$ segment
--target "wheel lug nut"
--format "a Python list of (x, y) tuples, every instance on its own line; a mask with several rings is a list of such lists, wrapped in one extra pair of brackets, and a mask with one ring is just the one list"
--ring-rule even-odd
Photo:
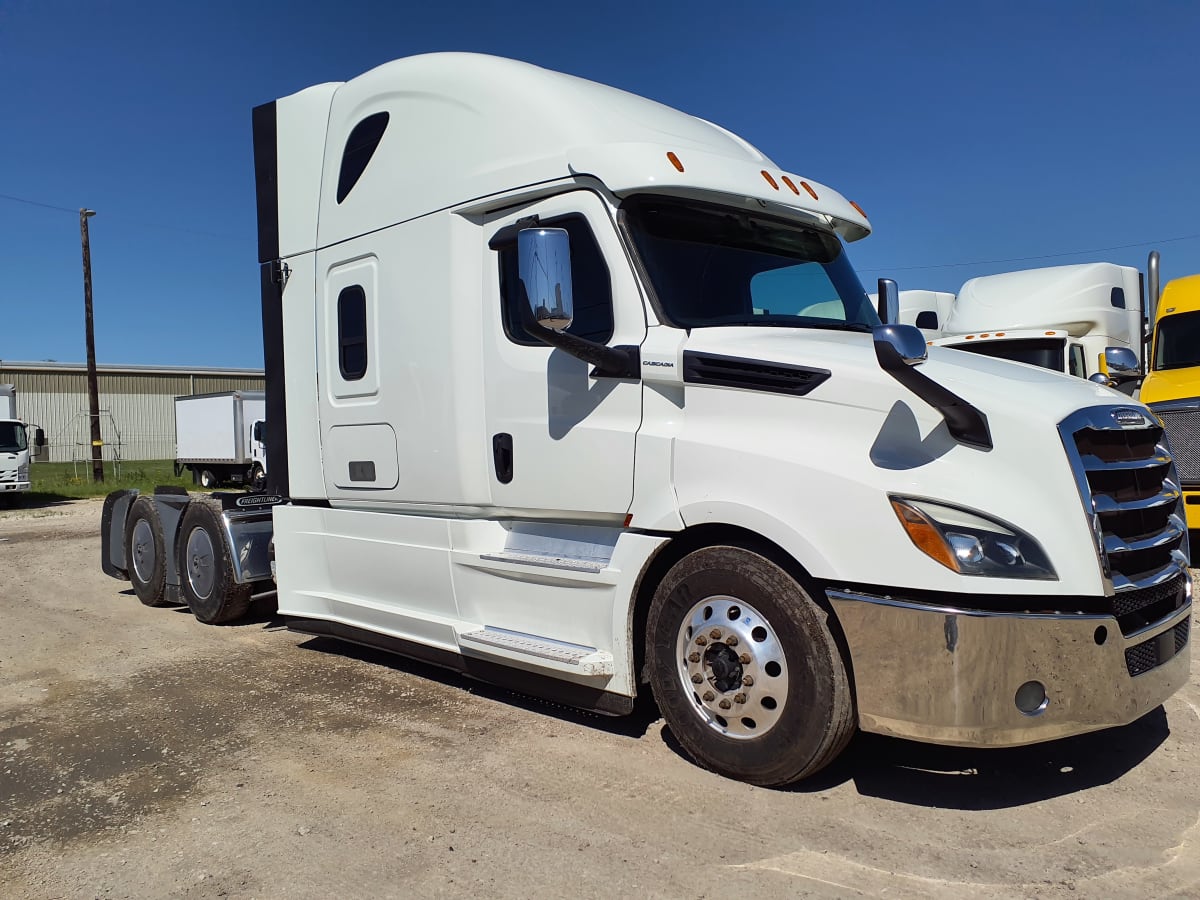
[(747, 700), (747, 695), (744, 693), (739, 693), (734, 696), (734, 702), (740, 704), (744, 704)]
[(718, 640), (722, 637), (722, 633), (720, 629), (714, 628), (710, 633), (710, 637), (714, 640)]
[(734, 635), (730, 635), (725, 641), (728, 646), (735, 646), (739, 643), (738, 638)]
[(739, 662), (743, 665), (749, 665), (752, 661), (751, 656), (747, 653), (742, 653), (739, 657)]
[(702, 699), (706, 702), (710, 702), (715, 698), (715, 694), (711, 691), (707, 691), (703, 694)]
[(721, 709), (726, 710), (730, 709), (732, 705), (728, 699), (722, 699), (718, 704)]
[(703, 682), (703, 677), (700, 673), (696, 673), (691, 676), (691, 681), (695, 684), (699, 684)]
[(695, 663), (699, 662), (702, 659), (701, 654), (697, 651), (693, 651), (688, 658), (690, 662)]
[(742, 684), (747, 687), (754, 685), (754, 678), (750, 675), (745, 675), (742, 679)]
[(703, 635), (701, 635), (696, 638), (696, 643), (701, 646), (705, 646), (709, 640)]

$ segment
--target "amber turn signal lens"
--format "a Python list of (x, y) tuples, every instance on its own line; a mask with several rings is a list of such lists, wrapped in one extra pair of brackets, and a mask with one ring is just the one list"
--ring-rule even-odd
[(893, 498), (891, 504), (904, 529), (915, 546), (932, 559), (954, 571), (959, 571), (953, 552), (938, 530), (920, 511)]

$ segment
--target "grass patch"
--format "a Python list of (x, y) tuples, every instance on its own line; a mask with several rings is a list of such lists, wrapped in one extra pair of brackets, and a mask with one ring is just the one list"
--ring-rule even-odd
[(188, 470), (179, 476), (174, 475), (173, 460), (125, 461), (121, 463), (119, 473), (112, 462), (105, 460), (104, 469), (105, 479), (103, 483), (91, 481), (91, 460), (81, 463), (59, 462), (35, 462), (30, 467), (32, 487), (26, 498), (31, 505), (59, 500), (106, 496), (111, 491), (123, 488), (135, 488), (144, 493), (152, 493), (157, 485), (176, 485), (191, 490), (200, 490), (192, 484), (192, 475)]

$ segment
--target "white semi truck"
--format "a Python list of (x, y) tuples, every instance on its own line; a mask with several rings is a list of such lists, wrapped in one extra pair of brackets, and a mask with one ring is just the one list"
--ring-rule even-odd
[(261, 391), (231, 391), (180, 397), (175, 398), (176, 450), (175, 470), (177, 475), (186, 470), (191, 471), (196, 484), (206, 488), (214, 488), (224, 484), (245, 485), (260, 488), (264, 485), (267, 464), (265, 456), (265, 394)]
[(1102, 360), (1105, 352), (1115, 347), (1128, 352), (1136, 369), (1142, 359), (1147, 319), (1140, 272), (1135, 268), (1107, 263), (1091, 263), (1032, 269), (972, 278), (955, 294), (918, 290), (900, 292), (901, 321), (913, 321), (934, 345), (954, 348), (1002, 359), (1028, 363), (1086, 378), (1108, 371)]
[(33, 428), (33, 441), (30, 440), (30, 428), (19, 418), (17, 410), (17, 390), (13, 384), (1, 384), (0, 389), (0, 504), (20, 503), (31, 488), (30, 465), (37, 448), (44, 446), (45, 438), (42, 428)]
[[(634, 95), (518, 62), (467, 54), (438, 54), (393, 61), (345, 83), (321, 84), (253, 111), (267, 391), (269, 492), (198, 499), (172, 492), (110, 494), (104, 508), (103, 567), (151, 604), (183, 600), (203, 622), (232, 621), (274, 573), (280, 614), (295, 629), (396, 651), (545, 697), (612, 714), (629, 713), (639, 692), (651, 691), (677, 740), (703, 766), (759, 785), (789, 784), (833, 760), (857, 728), (944, 744), (1014, 746), (1128, 723), (1156, 707), (1188, 680), (1191, 592), (1176, 476), (1157, 421), (1128, 397), (1079, 379), (927, 346), (912, 326), (881, 323), (842, 246), (870, 233), (865, 214), (831, 188), (786, 170), (725, 129)], [(893, 319), (896, 285), (887, 282), (882, 305)]]

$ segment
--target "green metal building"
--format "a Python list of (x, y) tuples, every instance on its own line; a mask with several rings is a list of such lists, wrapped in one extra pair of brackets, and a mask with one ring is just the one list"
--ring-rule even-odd
[[(162, 460), (175, 458), (174, 398), (181, 396), (237, 390), (265, 390), (265, 379), (263, 370), (129, 365), (97, 365), (101, 432), (104, 460)], [(91, 440), (86, 365), (80, 364), (0, 360), (0, 383), (16, 385), (18, 414), (27, 424), (44, 428), (49, 454), (40, 458), (50, 461), (86, 461), (91, 459)]]

